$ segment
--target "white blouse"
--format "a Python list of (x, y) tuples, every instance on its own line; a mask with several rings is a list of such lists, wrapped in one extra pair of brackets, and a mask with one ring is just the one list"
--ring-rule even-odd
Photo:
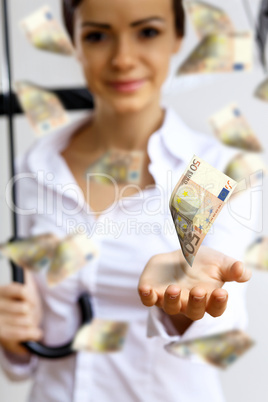
[[(71, 339), (80, 325), (80, 317), (77, 302), (80, 294), (86, 291), (90, 294), (95, 317), (112, 320), (129, 322), (129, 329), (124, 347), (121, 352), (102, 354), (84, 352), (59, 360), (48, 360), (32, 356), (30, 363), (25, 364), (10, 358), (1, 350), (1, 363), (8, 376), (15, 380), (33, 377), (34, 382), (29, 401), (34, 402), (140, 402), (145, 401), (160, 402), (220, 402), (224, 400), (216, 369), (208, 364), (179, 358), (166, 351), (163, 346), (174, 340), (181, 341), (238, 328), (245, 328), (247, 321), (245, 306), (245, 284), (230, 283), (224, 286), (229, 292), (228, 308), (221, 317), (214, 318), (205, 313), (204, 318), (193, 323), (183, 335), (167, 335), (169, 320), (157, 307), (147, 308), (141, 304), (137, 290), (138, 280), (147, 261), (156, 254), (172, 251), (180, 247), (168, 206), (169, 195), (194, 153), (222, 172), (230, 159), (237, 151), (220, 145), (216, 140), (195, 132), (186, 126), (172, 109), (167, 109), (163, 126), (149, 138), (148, 148), (150, 160), (149, 170), (156, 184), (133, 196), (121, 200), (96, 219), (85, 202), (83, 195), (60, 153), (66, 146), (77, 124), (37, 141), (24, 157), (19, 168), (19, 173), (28, 173), (18, 177), (19, 206), (25, 213), (20, 218), (20, 234), (26, 236), (52, 232), (63, 238), (79, 225), (87, 231), (100, 249), (100, 257), (54, 288), (48, 288), (44, 272), (34, 275), (44, 304), (44, 344), (59, 346)], [(240, 224), (226, 206), (203, 243), (241, 260), (245, 248), (253, 239), (253, 232)], [(239, 204), (240, 213), (248, 207), (245, 194), (232, 202)]]

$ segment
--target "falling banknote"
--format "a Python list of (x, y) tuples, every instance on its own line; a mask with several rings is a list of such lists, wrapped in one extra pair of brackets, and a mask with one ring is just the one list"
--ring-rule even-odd
[(254, 268), (265, 271), (268, 271), (268, 237), (264, 237), (257, 239), (246, 251), (244, 261), (245, 265), (250, 268)]
[(218, 34), (212, 34), (205, 37), (198, 45), (178, 70), (178, 75), (197, 73), (215, 73), (235, 71), (244, 71), (252, 69), (252, 58), (253, 54), (252, 50), (253, 46), (252, 39), (252, 34), (248, 32), (244, 32), (242, 33)]
[(35, 132), (39, 135), (44, 135), (61, 126), (69, 122), (69, 118), (62, 104), (56, 95), (32, 84), (25, 82), (17, 82), (15, 85), (15, 89), (21, 106)]
[(232, 193), (237, 183), (233, 180), (204, 161), (200, 158), (194, 155), (192, 159), (184, 173), (174, 189), (170, 199), (170, 210), (184, 256), (189, 265), (192, 266), (198, 250), (204, 239), (220, 212)]
[(44, 6), (23, 20), (20, 25), (33, 46), (43, 50), (49, 51), (66, 55), (73, 55), (73, 47), (70, 40), (67, 35), (59, 24), (54, 18), (50, 9), (48, 6)]
[(26, 267), (34, 271), (39, 271), (47, 267), (54, 255), (55, 250), (58, 245), (60, 241), (55, 235), (51, 234), (46, 234), (37, 236), (22, 240), (18, 240), (0, 245), (0, 255), (12, 260), (16, 265)]
[(226, 368), (240, 357), (250, 348), (254, 345), (254, 341), (245, 333), (239, 330), (233, 330), (227, 332), (181, 343), (177, 342), (173, 342), (165, 346), (166, 350), (182, 358), (187, 358), (194, 357), (198, 360), (204, 361), (208, 363), (224, 369)]
[[(255, 185), (260, 180), (262, 180), (263, 176), (267, 174), (267, 167), (264, 162), (260, 154), (251, 152), (243, 152), (236, 155), (228, 164), (226, 168), (224, 173), (232, 178), (238, 182), (240, 182), (246, 179), (250, 178), (251, 186)], [(239, 184), (236, 192), (241, 185)]]
[(268, 79), (265, 79), (257, 88), (254, 94), (255, 96), (256, 97), (266, 102), (268, 102)]
[(76, 234), (67, 237), (60, 242), (55, 251), (51, 264), (47, 273), (47, 281), (49, 286), (53, 286), (58, 284), (79, 270), (98, 255), (98, 250), (92, 240), (85, 234), (76, 233)]
[(240, 148), (246, 150), (258, 152), (262, 151), (262, 148), (256, 136), (238, 107), (234, 102), (212, 116), (209, 120), (212, 128), (215, 133), (224, 144)]
[(37, 271), (46, 270), (47, 280), (49, 286), (53, 286), (58, 284), (76, 272), (98, 255), (98, 250), (93, 242), (86, 234), (80, 233), (76, 233), (61, 240), (53, 234), (48, 234), (32, 237), (27, 239), (10, 242), (0, 245), (0, 256), (6, 257), (16, 264), (33, 271)]
[(124, 322), (118, 322), (99, 319), (95, 318), (91, 323), (83, 326), (78, 332), (74, 340), (72, 345), (72, 349), (76, 351), (103, 352), (102, 353), (112, 352), (116, 352), (121, 350), (124, 344), (125, 339), (128, 328), (128, 323)]
[(135, 184), (139, 184), (140, 182), (143, 164), (144, 155), (143, 151), (127, 151), (116, 149), (111, 149), (106, 153), (96, 162), (87, 168), (86, 175), (90, 174), (90, 177), (93, 177), (95, 181), (106, 184), (111, 184), (111, 178), (118, 183), (124, 184), (128, 183)]
[(202, 38), (212, 33), (229, 33), (234, 31), (233, 25), (228, 15), (222, 10), (210, 4), (205, 3), (197, 1), (186, 1), (185, 5), (193, 24), (197, 33), (200, 38)]

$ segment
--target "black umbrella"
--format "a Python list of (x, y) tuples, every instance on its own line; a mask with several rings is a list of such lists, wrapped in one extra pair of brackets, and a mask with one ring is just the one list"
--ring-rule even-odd
[(267, 72), (267, 65), (266, 54), (265, 54), (267, 42), (268, 32), (268, 0), (261, 0), (256, 23), (255, 22), (252, 13), (250, 5), (249, 0), (243, 0), (243, 3), (248, 20), (252, 28), (255, 32), (255, 38), (257, 42), (260, 57), (260, 61), (263, 67), (265, 72)]
[(257, 39), (259, 47), (260, 52), (260, 56), (261, 62), (265, 70), (267, 71), (267, 65), (266, 54), (265, 54), (267, 42), (268, 30), (268, 0), (262, 0), (259, 12), (257, 30)]
[[(16, 113), (22, 112), (15, 96), (12, 92), (12, 83), (11, 68), (10, 49), (8, 25), (8, 9), (7, 0), (2, 0), (3, 37), (4, 41), (4, 49), (5, 55), (4, 59), (7, 75), (8, 89), (3, 94), (0, 99), (0, 115), (6, 115), (8, 119), (9, 149), (10, 169), (10, 175), (12, 179), (15, 175), (15, 161), (14, 138), (14, 131), (13, 120)], [(69, 90), (53, 90), (60, 98), (65, 107), (72, 110), (76, 109), (88, 109), (93, 107), (93, 100), (86, 88), (76, 88)], [(48, 347), (40, 343), (34, 342), (27, 342), (23, 344), (30, 352), (44, 358), (60, 358), (68, 356), (74, 352), (71, 348), (72, 340), (61, 347)], [(89, 296), (88, 294), (82, 294), (78, 301), (80, 306), (82, 325), (90, 322), (93, 316)], [(24, 283), (24, 276), (23, 269), (11, 263), (13, 278), (14, 282)], [(18, 235), (17, 216), (15, 211), (12, 211), (12, 218), (13, 237), (11, 241), (18, 240)], [(16, 188), (13, 184), (12, 193), (12, 197), (13, 205), (16, 205)]]

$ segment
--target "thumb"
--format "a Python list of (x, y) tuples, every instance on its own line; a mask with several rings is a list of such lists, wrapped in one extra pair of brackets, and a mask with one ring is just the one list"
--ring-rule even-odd
[(252, 274), (252, 272), (248, 269), (246, 269), (244, 264), (243, 263), (239, 261), (235, 261), (234, 259), (228, 259), (223, 267), (221, 267), (221, 273), (222, 281), (227, 282), (235, 281), (241, 283), (246, 282), (251, 278)]

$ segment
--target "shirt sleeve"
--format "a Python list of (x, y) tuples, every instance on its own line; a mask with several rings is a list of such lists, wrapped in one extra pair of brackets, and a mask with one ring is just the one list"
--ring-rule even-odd
[(18, 356), (12, 354), (6, 351), (0, 346), (0, 360), (1, 366), (4, 372), (8, 378), (12, 381), (22, 381), (27, 379), (31, 377), (37, 366), (38, 362), (38, 357), (34, 356), (30, 356), (30, 358), (25, 358)]
[[(253, 190), (241, 191), (241, 194), (237, 195), (230, 200), (229, 204), (224, 207), (210, 231), (202, 244), (217, 250), (238, 260), (243, 261), (246, 248), (253, 242), (257, 234), (261, 231), (260, 220), (260, 211), (262, 211), (262, 193), (256, 188)], [(227, 290), (229, 295), (227, 308), (222, 316), (215, 318), (206, 313), (202, 319), (193, 322), (183, 335), (179, 335), (170, 320), (167, 314), (155, 306), (150, 308), (149, 313), (147, 329), (147, 336), (152, 337), (159, 336), (170, 342), (175, 341), (182, 342), (197, 338), (237, 329), (245, 330), (247, 326), (248, 320), (246, 305), (246, 291), (248, 283), (229, 282), (224, 284), (223, 288)]]
[[(32, 175), (27, 171), (26, 156), (19, 161), (17, 161), (15, 182), (16, 184), (16, 203), (15, 207), (19, 209), (17, 210), (18, 228), (18, 233), (19, 237), (26, 237), (30, 235), (30, 230), (32, 223), (32, 219), (33, 215), (28, 212), (35, 206), (31, 204), (32, 194), (37, 191), (35, 181)], [(6, 351), (0, 346), (0, 364), (3, 370), (10, 380), (17, 381), (24, 380), (30, 377), (37, 367), (38, 359), (36, 356), (31, 356), (26, 359), (12, 354)]]

